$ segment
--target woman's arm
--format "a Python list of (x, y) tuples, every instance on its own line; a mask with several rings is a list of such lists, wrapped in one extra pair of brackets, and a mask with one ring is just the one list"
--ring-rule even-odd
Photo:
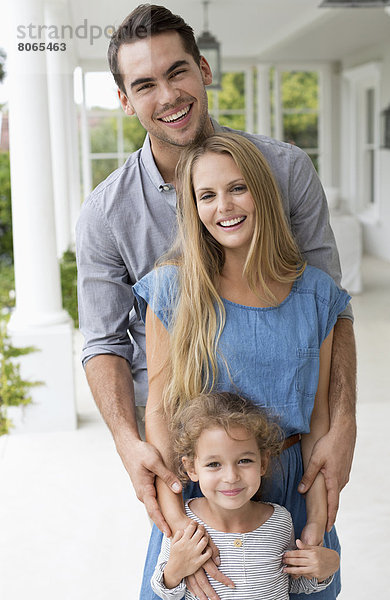
[[(170, 453), (171, 443), (167, 423), (163, 413), (162, 406), (163, 391), (166, 382), (167, 372), (166, 366), (169, 355), (170, 336), (159, 319), (148, 306), (146, 316), (145, 328), (146, 334), (146, 352), (149, 386), (148, 400), (146, 410), (146, 439), (158, 449), (166, 465), (172, 466)], [(218, 570), (216, 563), (219, 564), (219, 552), (215, 545), (209, 540), (213, 554), (213, 561), (209, 557), (203, 566), (194, 575), (187, 577), (187, 587), (201, 600), (219, 600), (219, 596), (210, 585), (204, 570), (212, 577), (227, 586), (234, 587), (232, 581)], [(172, 492), (163, 481), (156, 477), (156, 484), (158, 500), (163, 515), (174, 534), (179, 530), (184, 530), (191, 520), (185, 515), (182, 497)]]
[[(329, 386), (332, 346), (333, 333), (333, 329), (321, 345), (320, 354), (319, 381), (312, 414), (310, 428), (310, 433), (303, 435), (301, 444), (304, 469), (307, 468), (313, 448), (317, 441), (329, 431)], [(307, 523), (302, 533), (301, 538), (305, 544), (316, 545), (322, 542), (327, 522), (327, 495), (324, 477), (319, 472), (313, 484), (306, 494)]]
[[(169, 355), (169, 334), (159, 319), (148, 306), (146, 314), (145, 330), (146, 334), (146, 354), (149, 385), (148, 398), (145, 415), (145, 424), (146, 440), (158, 450), (166, 466), (171, 465), (171, 445), (168, 427), (163, 411), (162, 402), (164, 386), (166, 382), (167, 362)], [(174, 493), (156, 476), (156, 486), (160, 508), (172, 532), (185, 527), (189, 520), (184, 511), (182, 496)]]

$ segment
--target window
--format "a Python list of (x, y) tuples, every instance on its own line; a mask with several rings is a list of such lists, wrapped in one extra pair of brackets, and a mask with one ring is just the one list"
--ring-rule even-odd
[(353, 211), (365, 222), (374, 223), (379, 217), (379, 184), (380, 114), (379, 99), (380, 63), (369, 63), (345, 71), (344, 76), (347, 82), (346, 98), (348, 113), (348, 128), (346, 137), (348, 141), (348, 145), (345, 150), (349, 158), (348, 170), (350, 183), (348, 193)]
[(318, 71), (314, 70), (286, 69), (282, 67), (275, 67), (271, 72), (272, 130), (272, 136), (300, 147), (310, 156), (316, 169), (320, 170), (321, 151), (320, 146), (320, 84)]

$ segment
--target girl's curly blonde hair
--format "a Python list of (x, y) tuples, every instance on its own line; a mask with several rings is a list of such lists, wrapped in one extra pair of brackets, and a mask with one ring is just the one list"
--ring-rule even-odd
[(266, 453), (271, 458), (279, 455), (282, 451), (284, 438), (283, 433), (279, 426), (269, 420), (263, 410), (248, 400), (234, 393), (226, 392), (213, 392), (199, 395), (185, 404), (180, 410), (178, 417), (171, 422), (171, 432), (173, 440), (173, 461), (175, 470), (179, 478), (184, 484), (190, 480), (181, 461), (185, 455), (191, 464), (195, 460), (197, 443), (202, 432), (210, 428), (221, 427), (230, 435), (230, 430), (235, 427), (243, 427), (255, 437), (259, 450)]

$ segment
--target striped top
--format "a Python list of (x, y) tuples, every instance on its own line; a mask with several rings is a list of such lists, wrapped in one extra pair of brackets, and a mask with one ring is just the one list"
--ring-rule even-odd
[[(282, 572), (283, 566), (282, 559), (284, 552), (295, 547), (294, 530), (290, 513), (282, 506), (273, 503), (274, 512), (268, 520), (255, 530), (247, 533), (229, 533), (217, 531), (204, 523), (189, 508), (190, 499), (185, 506), (187, 516), (204, 526), (206, 530), (220, 551), (221, 565), (218, 569), (235, 583), (235, 589), (228, 588), (208, 576), (209, 582), (218, 594), (221, 600), (288, 600), (289, 592), (298, 593), (309, 593), (323, 590), (331, 583), (333, 576), (321, 583), (314, 579), (309, 580), (305, 578), (293, 579)], [(194, 600), (195, 596), (187, 589), (183, 580), (176, 588), (170, 589), (166, 588), (163, 581), (163, 572), (169, 556), (170, 540), (164, 537), (156, 568), (151, 581), (152, 590), (163, 600), (181, 600), (185, 593), (185, 600)]]

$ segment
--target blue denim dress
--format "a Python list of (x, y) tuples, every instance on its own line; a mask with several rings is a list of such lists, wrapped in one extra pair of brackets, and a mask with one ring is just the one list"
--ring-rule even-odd
[[(272, 418), (278, 422), (287, 437), (299, 433), (309, 433), (310, 421), (319, 377), (319, 354), (321, 345), (335, 324), (337, 317), (348, 304), (350, 297), (336, 286), (333, 280), (325, 273), (315, 267), (307, 266), (304, 272), (294, 283), (290, 293), (282, 303), (276, 307), (261, 308), (244, 306), (223, 299), (226, 315), (226, 322), (220, 338), (218, 349), (224, 359), (218, 361), (219, 375), (217, 386), (219, 390), (238, 392), (264, 408)], [(296, 537), (298, 538), (306, 522), (305, 498), (296, 491), (303, 473), (300, 444), (296, 444), (286, 450), (273, 466), (271, 479), (262, 484), (262, 496), (265, 501), (271, 501), (285, 506), (292, 515)], [(167, 329), (171, 326), (178, 297), (178, 269), (173, 266), (164, 266), (151, 272), (136, 283), (133, 289), (141, 317), (145, 320), (146, 310), (148, 304)], [(140, 596), (141, 600), (158, 600), (149, 583), (155, 567), (160, 548), (162, 536), (155, 526), (152, 531)], [(333, 600), (340, 591), (340, 578), (337, 572), (332, 584), (325, 590), (316, 594), (316, 600)], [(325, 535), (325, 545), (340, 552), (340, 548), (335, 528)], [(185, 499), (201, 494), (196, 484), (191, 484), (185, 491)], [(303, 598), (304, 595), (289, 594), (291, 599)]]

